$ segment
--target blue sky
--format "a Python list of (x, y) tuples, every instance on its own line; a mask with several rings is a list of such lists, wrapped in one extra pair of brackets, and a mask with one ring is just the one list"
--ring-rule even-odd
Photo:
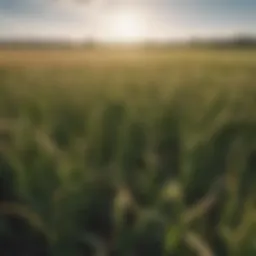
[[(0, 38), (17, 37), (65, 37), (75, 38), (94, 37), (98, 38), (107, 36), (106, 17), (110, 16), (114, 16), (120, 12), (124, 13), (128, 9), (129, 13), (136, 12), (137, 16), (147, 25), (147, 36), (155, 38), (171, 38), (188, 37), (197, 35), (202, 36), (215, 36), (232, 35), (238, 33), (249, 33), (256, 34), (256, 0), (83, 0), (0, 0)], [(111, 26), (115, 26), (115, 22), (107, 27), (109, 31)]]

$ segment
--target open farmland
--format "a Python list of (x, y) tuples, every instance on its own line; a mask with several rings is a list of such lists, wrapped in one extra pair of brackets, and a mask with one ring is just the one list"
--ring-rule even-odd
[(229, 256), (256, 255), (256, 54), (256, 50), (200, 49), (120, 49), (20, 50), (0, 49), (0, 255), (94, 255), (143, 256), (170, 255)]

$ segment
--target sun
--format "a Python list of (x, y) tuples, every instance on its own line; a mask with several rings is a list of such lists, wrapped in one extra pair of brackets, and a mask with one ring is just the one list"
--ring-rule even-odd
[(142, 41), (145, 38), (146, 28), (143, 17), (137, 13), (132, 11), (120, 11), (108, 16), (105, 21), (104, 38), (105, 41), (117, 42), (126, 43), (134, 43)]
[(115, 18), (115, 22), (113, 25), (113, 35), (116, 39), (117, 41), (130, 42), (134, 42), (142, 40), (144, 35), (144, 29), (142, 25), (142, 21), (139, 17), (134, 14), (130, 13), (124, 13), (117, 15)]

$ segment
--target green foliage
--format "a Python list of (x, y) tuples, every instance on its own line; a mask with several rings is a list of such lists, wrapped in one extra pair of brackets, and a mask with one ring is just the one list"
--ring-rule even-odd
[(116, 255), (120, 256), (161, 255), (200, 255), (204, 256), (219, 255), (256, 255), (256, 217), (256, 116), (254, 112), (256, 105), (255, 71), (256, 67), (256, 52), (232, 51), (162, 52), (153, 52), (106, 56), (96, 53), (94, 57), (79, 65), (52, 67), (43, 66), (4, 67), (0, 69), (0, 255)]

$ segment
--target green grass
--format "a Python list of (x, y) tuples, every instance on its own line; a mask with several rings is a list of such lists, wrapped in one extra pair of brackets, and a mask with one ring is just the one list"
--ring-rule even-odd
[(256, 113), (256, 50), (181, 50), (128, 50), (124, 52), (111, 50), (74, 51), (4, 51), (0, 59), (0, 254), (7, 255), (115, 255), (121, 256), (160, 255), (235, 255), (256, 255)]

